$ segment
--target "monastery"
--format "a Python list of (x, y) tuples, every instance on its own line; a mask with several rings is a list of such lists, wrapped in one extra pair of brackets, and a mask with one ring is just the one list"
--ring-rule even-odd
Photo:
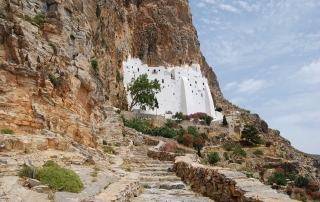
[[(166, 68), (162, 66), (156, 67), (149, 67), (145, 64), (142, 64), (141, 60), (137, 58), (133, 58), (129, 56), (127, 61), (123, 61), (124, 79), (125, 88), (130, 81), (142, 74), (147, 74), (149, 80), (157, 79), (159, 82), (162, 88), (160, 93), (156, 95), (159, 104), (159, 108), (153, 110), (149, 109), (145, 110), (141, 110), (139, 106), (133, 107), (134, 111), (140, 110), (139, 113), (163, 115), (168, 117), (177, 112), (181, 112), (186, 115), (198, 112), (204, 112), (216, 119), (220, 119), (216, 113), (213, 101), (208, 84), (207, 79), (202, 76), (199, 64), (186, 65), (170, 68)], [(129, 105), (132, 100), (129, 94), (127, 94)]]

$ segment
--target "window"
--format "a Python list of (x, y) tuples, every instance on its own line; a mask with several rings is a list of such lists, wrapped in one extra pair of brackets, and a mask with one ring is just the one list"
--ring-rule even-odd
[(204, 86), (204, 83), (203, 84)]
[(192, 84), (189, 85), (192, 86)]
[(162, 83), (164, 83), (164, 79), (162, 79)]
[(203, 94), (201, 92), (201, 97), (203, 97)]
[(197, 81), (195, 81), (195, 84), (197, 84)]
[(137, 69), (138, 71), (139, 73), (139, 68)]
[(175, 95), (175, 93), (172, 94)]
[(132, 67), (133, 69), (133, 66)]

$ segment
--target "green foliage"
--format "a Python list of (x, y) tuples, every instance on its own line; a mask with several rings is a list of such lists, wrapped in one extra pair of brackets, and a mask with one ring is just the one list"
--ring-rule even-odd
[(97, 4), (96, 9), (96, 17), (100, 17), (101, 13), (101, 10), (99, 4)]
[(76, 38), (74, 34), (72, 33), (71, 35), (70, 33), (70, 37), (72, 40), (76, 40), (74, 39)]
[(215, 111), (222, 112), (224, 110), (220, 107), (216, 107)]
[(296, 176), (294, 173), (290, 173), (288, 174), (287, 175), (287, 179), (288, 177), (290, 181), (295, 181), (297, 177)]
[(209, 126), (211, 123), (213, 119), (213, 117), (209, 116), (208, 115), (205, 119), (206, 124)]
[(221, 160), (218, 153), (216, 152), (212, 152), (214, 153), (210, 153), (207, 155), (208, 161), (210, 164), (214, 164), (220, 161)]
[(62, 85), (62, 80), (59, 76), (58, 79), (54, 74), (50, 73), (48, 76), (50, 81), (53, 85), (56, 89), (57, 88)]
[(132, 99), (129, 109), (131, 111), (134, 106), (139, 105), (140, 105), (141, 109), (146, 109), (146, 107), (148, 107), (153, 110), (155, 108), (156, 102), (156, 97), (155, 95), (161, 91), (161, 87), (158, 80), (157, 79), (149, 81), (147, 74), (141, 74), (136, 80), (132, 80), (128, 85), (127, 87), (127, 91), (129, 92)]
[(116, 154), (115, 153), (114, 149), (110, 146), (109, 145), (105, 145), (104, 147), (103, 145), (103, 149), (104, 153), (112, 154)]
[(234, 149), (235, 147), (235, 145), (231, 143), (228, 143), (224, 145), (225, 150), (230, 151)]
[(223, 126), (227, 126), (228, 124), (227, 120), (225, 116), (224, 114), (222, 124)]
[(144, 55), (144, 51), (143, 50), (139, 50), (138, 53), (139, 58), (142, 59)]
[(179, 63), (180, 67), (182, 64), (182, 60), (183, 59), (179, 58)]
[(33, 22), (39, 25), (43, 24), (47, 22), (48, 22), (48, 20), (44, 14), (35, 14), (37, 15), (33, 18), (29, 17), (31, 16), (26, 15), (25, 18), (26, 21)]
[(123, 75), (122, 77), (120, 73), (117, 69), (116, 74), (116, 80), (119, 84), (120, 81), (123, 81)]
[(121, 114), (121, 109), (117, 109), (115, 112), (118, 114)]
[(229, 156), (227, 152), (224, 152), (223, 155), (225, 159), (225, 160), (229, 160)]
[(14, 131), (10, 129), (5, 128), (0, 130), (0, 134), (14, 134)]
[(176, 112), (175, 115), (174, 115), (171, 117), (179, 120), (187, 120), (187, 117), (185, 115), (184, 116), (182, 112)]
[(246, 153), (241, 147), (236, 147), (233, 152), (233, 154), (236, 158), (241, 157), (246, 157), (247, 154)]
[(107, 141), (105, 140), (103, 140), (103, 145), (108, 145)]
[(174, 120), (168, 119), (167, 118), (165, 125), (166, 127), (170, 128), (174, 128), (178, 125), (177, 124)]
[(79, 177), (74, 171), (64, 168), (62, 168), (56, 164), (50, 163), (48, 164), (50, 165), (39, 169), (37, 169), (36, 175), (36, 179), (38, 179), (41, 183), (42, 184), (48, 184), (51, 188), (56, 190), (68, 192), (77, 193), (81, 192), (84, 188), (84, 186)]
[(272, 176), (270, 176), (267, 183), (271, 185), (274, 183), (276, 183), (278, 185), (286, 185), (287, 183), (286, 178), (284, 174), (279, 172), (274, 172)]
[(261, 137), (259, 136), (259, 132), (255, 126), (254, 125), (250, 125), (246, 124), (244, 127), (243, 131), (241, 133), (241, 138), (244, 139), (249, 142), (255, 144), (261, 144), (263, 141)]
[(91, 65), (96, 72), (98, 68), (98, 61), (96, 60), (91, 60)]
[(194, 126), (188, 126), (187, 131), (187, 133), (191, 134), (191, 135), (195, 138), (199, 137), (199, 132), (198, 132), (196, 127)]
[(252, 153), (255, 155), (259, 156), (264, 154), (263, 151), (258, 149), (259, 150), (256, 150)]
[(1, 62), (0, 64), (0, 68), (1, 70), (4, 66)]
[(47, 161), (44, 165), (44, 167), (60, 167), (57, 163), (51, 160)]
[(309, 179), (303, 176), (298, 176), (296, 180), (295, 181), (295, 185), (301, 188), (302, 187), (306, 187), (308, 185), (309, 181)]
[(27, 166), (23, 166), (22, 170), (19, 171), (18, 176), (21, 177), (30, 177), (30, 175), (33, 170), (33, 169)]

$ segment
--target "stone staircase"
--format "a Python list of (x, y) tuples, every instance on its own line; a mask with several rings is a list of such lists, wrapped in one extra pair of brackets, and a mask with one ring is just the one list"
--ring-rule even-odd
[(133, 198), (132, 202), (144, 202), (148, 201), (165, 202), (169, 202), (173, 201), (178, 202), (206, 202), (213, 201), (208, 198), (200, 196), (200, 195), (194, 192), (187, 186), (182, 182), (180, 178), (176, 176), (174, 172), (172, 172), (173, 168), (173, 162), (169, 161), (161, 161), (152, 159), (147, 156), (147, 146), (133, 146), (132, 151), (131, 165), (133, 168), (133, 172), (139, 174), (139, 179), (142, 192), (138, 197)]

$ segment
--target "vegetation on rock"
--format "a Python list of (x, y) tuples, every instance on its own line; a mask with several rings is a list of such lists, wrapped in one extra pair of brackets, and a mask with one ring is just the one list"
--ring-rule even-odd
[(13, 130), (4, 128), (5, 129), (1, 129), (0, 132), (0, 134), (14, 134), (14, 131)]
[(96, 60), (91, 60), (91, 65), (96, 72), (98, 68), (98, 61)]
[(255, 144), (261, 144), (263, 141), (259, 135), (259, 132), (255, 126), (253, 125), (246, 124), (244, 127), (243, 131), (241, 133), (241, 138), (244, 139), (249, 142)]
[(272, 185), (272, 184), (276, 183), (274, 184), (281, 185), (285, 185), (287, 184), (286, 177), (283, 173), (279, 172), (274, 172), (272, 176), (270, 176), (268, 180), (268, 184)]
[(26, 21), (33, 22), (39, 25), (43, 24), (47, 22), (48, 22), (48, 20), (44, 14), (35, 14), (37, 15), (33, 18), (29, 17), (31, 16), (26, 15), (25, 18)]
[(226, 119), (225, 115), (224, 114), (222, 124), (223, 126), (227, 126), (228, 124), (227, 120)]
[(216, 152), (211, 153), (207, 154), (208, 161), (210, 164), (214, 164), (220, 161), (221, 160), (218, 153)]

